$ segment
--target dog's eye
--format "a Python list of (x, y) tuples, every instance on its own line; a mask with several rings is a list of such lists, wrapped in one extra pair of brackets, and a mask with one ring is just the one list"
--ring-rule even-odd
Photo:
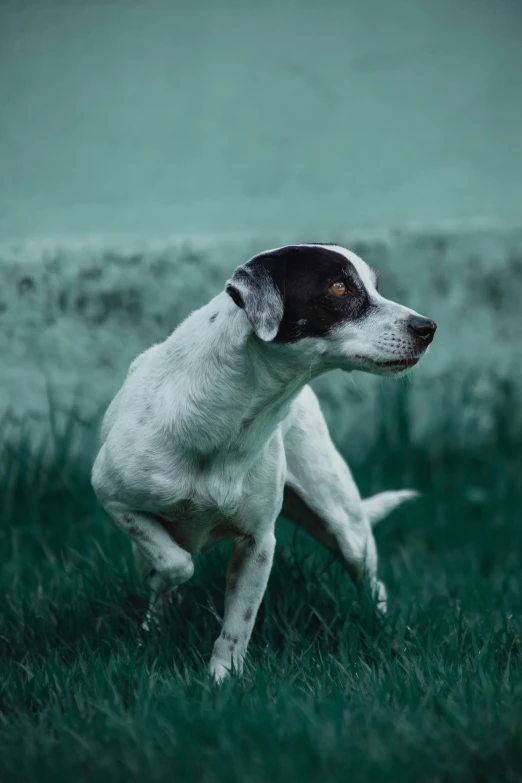
[(330, 286), (330, 290), (337, 296), (342, 296), (346, 295), (347, 291), (347, 287), (345, 283), (340, 281), (334, 283)]

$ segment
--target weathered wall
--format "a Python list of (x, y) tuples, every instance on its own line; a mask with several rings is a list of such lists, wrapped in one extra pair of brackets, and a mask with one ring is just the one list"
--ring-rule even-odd
[(156, 236), (244, 230), (261, 235), (288, 229), (313, 231), (318, 236), (360, 225), (400, 225), (411, 221), (437, 225), (441, 220), (482, 217), (522, 218), (522, 103), (520, 81), (522, 70), (522, 6), (518, 0), (363, 0), (264, 0), (197, 0), (1, 0), (0, 5), (0, 237), (125, 234)]
[[(260, 239), (246, 237), (101, 243), (45, 242), (6, 242), (0, 245), (0, 408), (10, 409), (18, 422), (40, 422), (43, 433), (49, 425), (49, 391), (54, 408), (69, 409), (74, 400), (86, 422), (96, 416), (117, 390), (133, 357), (152, 343), (164, 339), (191, 310), (205, 303), (222, 288), (233, 268), (261, 249), (299, 239), (289, 234)], [(519, 314), (522, 297), (522, 228), (487, 227), (477, 228), (342, 235), (335, 238), (358, 252), (380, 271), (382, 294), (407, 304), (439, 322), (435, 343), (407, 383), (417, 440), (432, 438), (448, 415), (454, 417), (454, 437), (469, 445), (489, 431), (491, 410), (503, 378), (522, 386), (522, 321)], [(344, 447), (363, 453), (374, 437), (387, 398), (401, 381), (337, 372), (316, 381), (335, 439)], [(462, 403), (462, 386), (471, 379), (467, 402)]]

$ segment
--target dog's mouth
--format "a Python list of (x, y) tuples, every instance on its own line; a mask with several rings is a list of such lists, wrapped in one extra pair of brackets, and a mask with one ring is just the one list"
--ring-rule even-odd
[(393, 374), (401, 372), (414, 366), (419, 362), (421, 356), (411, 357), (398, 360), (379, 361), (360, 355), (356, 355), (354, 358), (361, 360), (368, 366), (378, 368), (385, 371), (388, 374)]

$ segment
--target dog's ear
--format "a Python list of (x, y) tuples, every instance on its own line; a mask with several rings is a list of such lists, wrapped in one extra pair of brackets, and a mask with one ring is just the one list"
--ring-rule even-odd
[(277, 334), (284, 312), (284, 294), (286, 270), (286, 260), (279, 251), (257, 255), (245, 264), (237, 268), (226, 286), (226, 291), (231, 297), (237, 306), (245, 310), (246, 315), (256, 335), (265, 342), (271, 342)]

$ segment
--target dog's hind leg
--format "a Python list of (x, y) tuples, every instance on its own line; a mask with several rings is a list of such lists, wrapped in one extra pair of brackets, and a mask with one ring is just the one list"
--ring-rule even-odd
[(283, 508), (283, 515), (301, 527), (328, 549), (340, 558), (345, 568), (356, 583), (365, 572), (369, 578), (380, 609), (385, 610), (386, 592), (384, 586), (377, 578), (377, 550), (369, 519), (349, 468), (333, 444), (317, 399), (310, 387), (305, 387), (295, 402), (283, 428), (287, 468)]

